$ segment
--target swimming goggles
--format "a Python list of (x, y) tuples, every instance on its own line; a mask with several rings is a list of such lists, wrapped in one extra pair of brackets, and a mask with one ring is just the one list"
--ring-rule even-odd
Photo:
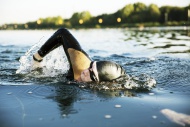
[(90, 67), (88, 69), (90, 73), (90, 77), (92, 81), (98, 81), (98, 80), (93, 71), (92, 66), (94, 62), (93, 60), (90, 64)]

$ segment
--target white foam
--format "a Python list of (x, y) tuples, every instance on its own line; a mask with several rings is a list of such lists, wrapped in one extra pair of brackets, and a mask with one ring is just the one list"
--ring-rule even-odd
[[(20, 63), (20, 67), (17, 69), (16, 74), (29, 74), (30, 76), (37, 77), (44, 77), (48, 76), (53, 77), (57, 75), (66, 73), (67, 69), (68, 71), (69, 66), (66, 55), (64, 51), (62, 46), (59, 47), (51, 52), (46, 56), (44, 57), (42, 62), (40, 63), (36, 62), (35, 64), (33, 61), (33, 54), (39, 50), (39, 49), (44, 43), (45, 42), (40, 40), (39, 42), (35, 44), (26, 52), (24, 56), (21, 56), (19, 61)], [(41, 73), (35, 72), (35, 69), (38, 67), (42, 68), (43, 72)]]
[(128, 78), (125, 82), (124, 87), (127, 89), (145, 89), (149, 90), (156, 86), (156, 80), (148, 75), (143, 74), (139, 74), (141, 75), (135, 76), (128, 77)]

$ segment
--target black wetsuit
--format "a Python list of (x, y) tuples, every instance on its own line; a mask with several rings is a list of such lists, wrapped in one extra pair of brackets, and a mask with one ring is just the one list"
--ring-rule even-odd
[[(42, 57), (43, 57), (56, 48), (62, 45), (63, 45), (64, 50), (68, 59), (70, 66), (70, 68), (68, 72), (67, 78), (72, 79), (74, 79), (74, 77), (72, 65), (72, 61), (70, 56), (72, 54), (69, 54), (68, 49), (70, 48), (78, 51), (85, 55), (87, 58), (88, 59), (91, 61), (91, 59), (88, 55), (81, 47), (79, 43), (74, 37), (68, 30), (64, 28), (61, 28), (57, 30), (45, 43), (38, 51), (38, 54)], [(88, 65), (87, 69), (89, 67)]]

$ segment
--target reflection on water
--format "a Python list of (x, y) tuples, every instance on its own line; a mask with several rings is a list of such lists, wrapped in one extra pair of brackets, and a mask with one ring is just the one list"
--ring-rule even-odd
[[(100, 91), (81, 88), (80, 88), (74, 84), (64, 85), (61, 83), (57, 83), (55, 84), (51, 84), (51, 87), (55, 88), (55, 91), (56, 94), (52, 96), (47, 96), (48, 99), (52, 99), (57, 102), (58, 102), (58, 105), (61, 112), (61, 116), (65, 117), (69, 115), (70, 114), (74, 114), (78, 113), (78, 110), (76, 108), (75, 109), (73, 104), (74, 102), (81, 103), (90, 103), (98, 101), (105, 101), (111, 99), (112, 99), (115, 97), (126, 97), (124, 96), (130, 97), (134, 97), (136, 96), (134, 91), (122, 90), (114, 90), (110, 91), (100, 90)], [(54, 94), (54, 91), (52, 91), (53, 92)]]
[(75, 108), (74, 110), (73, 104), (79, 97), (80, 99), (80, 91), (79, 93), (80, 89), (78, 87), (71, 85), (61, 85), (63, 84), (59, 85), (55, 84), (55, 88), (56, 96), (52, 96), (52, 99), (56, 101), (59, 107), (61, 115), (62, 116), (66, 117), (67, 115), (71, 114), (75, 114), (78, 112)]
[[(131, 41), (129, 40), (135, 41), (134, 47), (140, 47), (142, 46), (147, 48), (145, 49), (157, 49), (153, 51), (158, 51), (157, 54), (175, 53), (189, 53), (189, 51), (190, 43), (189, 45), (190, 38), (188, 35), (189, 32), (185, 30), (172, 30), (148, 31), (144, 30), (146, 31), (126, 31), (125, 35), (128, 37), (124, 40), (127, 42)], [(156, 50), (159, 49), (161, 50)]]
[[(1, 95), (0, 98), (0, 112), (2, 112), (2, 108), (7, 113), (15, 114), (17, 115), (12, 115), (7, 118), (7, 115), (5, 114), (4, 118), (1, 115), (0, 120), (5, 119), (7, 119), (11, 120), (12, 121), (11, 125), (15, 125), (17, 127), (18, 125), (23, 126), (25, 126), (21, 124), (27, 123), (26, 125), (28, 125), (27, 120), (31, 120), (30, 121), (29, 123), (33, 123), (33, 125), (40, 124), (40, 121), (47, 119), (53, 119), (53, 117), (56, 117), (67, 118), (72, 115), (80, 112), (79, 108), (74, 105), (79, 104), (89, 104), (98, 102), (107, 101), (114, 99), (116, 98), (114, 97), (126, 97), (124, 96), (132, 97), (136, 97), (135, 92), (123, 90), (103, 91), (95, 91), (87, 89), (80, 88), (74, 84), (63, 84), (63, 82), (58, 82), (60, 83), (52, 83), (48, 85), (34, 85), (26, 86), (22, 85), (18, 86), (2, 86), (0, 90)], [(91, 112), (95, 112), (98, 110), (93, 110), (95, 111), (91, 111)], [(53, 101), (57, 103), (53, 103), (50, 101)], [(59, 112), (57, 112), (57, 107), (59, 110)]]

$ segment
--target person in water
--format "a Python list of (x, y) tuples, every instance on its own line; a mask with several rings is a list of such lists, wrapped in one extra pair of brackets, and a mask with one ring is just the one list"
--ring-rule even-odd
[(70, 65), (70, 69), (68, 70), (67, 77), (70, 80), (75, 80), (81, 82), (89, 82), (93, 81), (97, 82), (106, 81), (111, 81), (119, 78), (126, 75), (126, 73), (122, 66), (114, 62), (108, 61), (93, 61), (89, 56), (81, 47), (79, 43), (75, 38), (68, 30), (64, 28), (61, 28), (57, 30), (33, 56), (33, 60), (38, 63), (40, 63), (47, 54), (58, 47), (62, 45), (66, 54), (68, 61)]

